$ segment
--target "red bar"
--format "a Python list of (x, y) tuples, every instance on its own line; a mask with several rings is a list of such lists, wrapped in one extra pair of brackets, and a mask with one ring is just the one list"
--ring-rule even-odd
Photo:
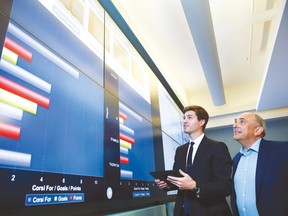
[(132, 138), (121, 133), (120, 134), (120, 139), (121, 139), (130, 143), (133, 144), (135, 143), (135, 140)]
[(6, 37), (5, 39), (4, 46), (8, 49), (20, 56), (22, 58), (29, 62), (31, 62), (32, 58), (32, 53), (20, 45), (18, 44), (14, 41), (9, 38)]
[(127, 157), (121, 156), (120, 157), (120, 163), (123, 164), (128, 164), (129, 163), (129, 159)]
[(128, 119), (127, 115), (126, 115), (123, 113), (119, 111), (119, 115), (121, 119), (122, 117), (122, 119), (127, 120)]
[(19, 140), (20, 138), (20, 130), (21, 128), (17, 126), (1, 122), (0, 123), (0, 136), (4, 136), (5, 137), (14, 139)]
[(49, 98), (47, 98), (35, 92), (16, 83), (2, 76), (0, 76), (0, 87), (10, 92), (34, 102), (46, 108), (49, 108), (50, 102)]

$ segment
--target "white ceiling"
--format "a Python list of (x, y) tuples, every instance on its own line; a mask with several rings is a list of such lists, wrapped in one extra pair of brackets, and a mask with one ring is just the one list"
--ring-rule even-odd
[(231, 115), (244, 111), (259, 111), (264, 118), (270, 118), (283, 117), (288, 115), (288, 61), (286, 53), (288, 49), (288, 3), (285, 9), (286, 0), (170, 0), (112, 0), (113, 3), (163, 75), (183, 105), (197, 104), (205, 107), (211, 116), (210, 127), (223, 125), (232, 123)]

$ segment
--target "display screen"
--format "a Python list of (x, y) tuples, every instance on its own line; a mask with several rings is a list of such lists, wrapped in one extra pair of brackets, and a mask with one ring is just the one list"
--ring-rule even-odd
[(112, 34), (113, 30), (104, 21), (105, 11), (94, 1), (30, 1), (15, 0), (1, 3), (1, 29), (0, 94), (0, 190), (5, 196), (0, 197), (0, 208), (7, 211), (21, 211), (45, 208), (52, 209), (56, 206), (76, 206), (75, 211), (81, 212), (84, 208), (94, 212), (113, 212), (126, 207), (120, 202), (126, 200), (142, 200), (142, 205), (171, 198), (176, 193), (159, 190), (148, 172), (160, 170), (171, 169), (173, 164), (175, 148), (185, 142), (181, 124), (181, 113), (166, 91), (150, 70), (142, 69), (132, 57), (128, 60), (129, 66), (119, 60), (119, 56), (123, 56), (120, 47), (126, 44)]

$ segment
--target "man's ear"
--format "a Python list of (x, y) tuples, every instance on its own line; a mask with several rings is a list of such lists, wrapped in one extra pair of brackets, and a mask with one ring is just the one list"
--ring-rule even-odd
[(257, 137), (258, 136), (261, 135), (264, 129), (262, 128), (264, 127), (259, 126), (255, 128), (254, 133)]
[(201, 127), (205, 124), (205, 120), (203, 119), (199, 121), (201, 122), (200, 123)]

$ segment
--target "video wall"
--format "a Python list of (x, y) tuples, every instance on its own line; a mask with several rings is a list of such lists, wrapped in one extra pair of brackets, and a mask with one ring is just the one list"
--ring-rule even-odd
[(0, 209), (11, 210), (49, 206), (70, 205), (92, 203), (96, 213), (98, 203), (107, 202), (107, 209), (102, 207), (102, 211), (116, 211), (121, 208), (121, 200), (143, 200), (142, 204), (164, 199), (175, 194), (159, 190), (149, 172), (157, 170), (172, 169), (175, 148), (185, 142), (185, 137), (182, 131), (182, 114), (165, 89), (142, 59), (119, 31), (97, 1), (87, 0), (69, 1), (45, 0), (1, 1), (1, 23), (0, 44), (1, 50), (0, 77), (0, 192), (5, 195), (0, 197)]

